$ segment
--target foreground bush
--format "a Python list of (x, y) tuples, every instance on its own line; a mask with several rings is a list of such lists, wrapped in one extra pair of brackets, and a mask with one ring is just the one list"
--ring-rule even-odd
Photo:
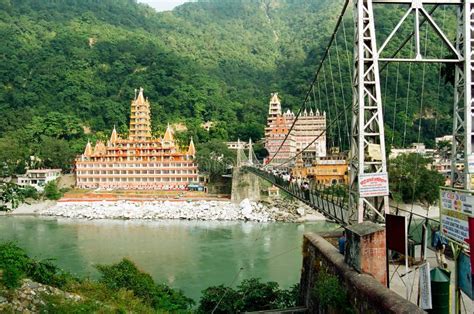
[(83, 280), (83, 282), (71, 284), (67, 289), (81, 296), (81, 300), (77, 302), (72, 300), (65, 299), (59, 296), (46, 296), (44, 299), (45, 303), (40, 312), (43, 313), (67, 314), (72, 313), (140, 313), (147, 314), (156, 313), (156, 310), (146, 304), (131, 291), (120, 289), (116, 291), (109, 289), (103, 284), (89, 280)]
[[(37, 282), (59, 288), (65, 291), (81, 296), (79, 302), (69, 299), (62, 295), (55, 295), (43, 296), (44, 303), (40, 309), (40, 313), (182, 313), (191, 312), (194, 301), (186, 296), (179, 290), (172, 289), (165, 284), (156, 284), (150, 275), (139, 270), (131, 260), (124, 259), (117, 264), (96, 266), (102, 277), (97, 281), (86, 279), (78, 279), (60, 269), (49, 260), (37, 260), (29, 257), (24, 250), (12, 243), (0, 244), (0, 271), (2, 271), (0, 289), (4, 286), (12, 291), (20, 285), (23, 278), (29, 278)], [(262, 283), (259, 279), (252, 278), (244, 281), (235, 289), (221, 285), (205, 289), (199, 303), (197, 313), (237, 313), (242, 312), (285, 308), (295, 306), (299, 288), (298, 284), (287, 290), (280, 289), (277, 283), (273, 282)]]
[(281, 309), (295, 306), (299, 289), (299, 285), (297, 284), (287, 290), (280, 289), (278, 283), (274, 282), (261, 283), (259, 278), (253, 278), (242, 281), (236, 290), (222, 285), (207, 288), (201, 293), (203, 294), (200, 300), (198, 311), (200, 313), (209, 313), (214, 311), (214, 313), (235, 313), (251, 311), (263, 311), (273, 309)]
[(10, 289), (18, 287), (21, 283), (21, 279), (27, 277), (37, 282), (55, 287), (62, 288), (70, 281), (74, 281), (78, 280), (71, 275), (63, 271), (53, 264), (48, 260), (41, 261), (30, 258), (23, 249), (13, 243), (9, 242), (0, 245), (0, 267), (3, 271), (2, 282), (4, 286)]
[(120, 289), (124, 289), (132, 291), (136, 296), (140, 298), (146, 303), (157, 309), (169, 311), (181, 311), (190, 309), (193, 305), (194, 301), (184, 295), (181, 291), (173, 289), (164, 284), (160, 285), (155, 284), (155, 283), (150, 275), (139, 270), (134, 263), (127, 259), (123, 259), (121, 262), (111, 265), (98, 265), (97, 268), (101, 274), (100, 282), (109, 288), (116, 291)]
[(337, 313), (345, 313), (350, 314), (355, 313), (348, 299), (347, 292), (341, 285), (338, 278), (334, 275), (328, 273), (324, 271), (320, 271), (317, 276), (313, 291), (312, 292), (312, 297), (315, 298), (320, 307), (324, 309), (337, 309)]

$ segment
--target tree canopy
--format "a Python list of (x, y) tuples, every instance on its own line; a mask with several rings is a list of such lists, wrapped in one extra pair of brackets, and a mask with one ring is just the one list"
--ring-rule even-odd
[(414, 152), (410, 154), (403, 154), (390, 161), (389, 166), (389, 177), (391, 190), (395, 199), (400, 200), (406, 203), (410, 203), (417, 201), (427, 205), (432, 205), (439, 197), (439, 187), (445, 185), (445, 178), (435, 170), (428, 169), (428, 165), (432, 162), (432, 160)]
[[(25, 0), (2, 0), (0, 4), (0, 111), (0, 146), (12, 144), (6, 166), (13, 167), (26, 156), (46, 156), (41, 146), (61, 145), (65, 141), (70, 144), (66, 160), (48, 161), (52, 164), (72, 162), (72, 156), (80, 152), (88, 138), (94, 139), (100, 134), (109, 134), (114, 125), (122, 132), (127, 133), (130, 101), (136, 88), (143, 87), (150, 101), (155, 135), (163, 130), (167, 123), (185, 123), (188, 129), (187, 140), (191, 135), (197, 143), (217, 139), (222, 141), (252, 138), (255, 143), (263, 136), (270, 92), (280, 92), (284, 106), (294, 110), (301, 105), (317, 64), (322, 56), (341, 6), (341, 1), (319, 0), (286, 0), (256, 1), (210, 0), (187, 3), (170, 12), (158, 12), (133, 0), (69, 0), (47, 1)], [(446, 134), (451, 127), (452, 113), (452, 86), (439, 78), (437, 65), (416, 66), (388, 65), (381, 74), (387, 134), (396, 147), (416, 141), (420, 121), (423, 141), (432, 146), (435, 135)], [(349, 93), (344, 96), (338, 90), (351, 91), (352, 18), (348, 15), (344, 20), (348, 40), (345, 52), (342, 32), (338, 32), (339, 50), (337, 58), (333, 50), (331, 62), (325, 69), (325, 79), (330, 87), (311, 99), (311, 105), (334, 114), (350, 104)], [(381, 40), (386, 37), (404, 11), (400, 5), (376, 11), (376, 21)], [(453, 11), (448, 9), (443, 24), (449, 38), (454, 38), (455, 23)], [(429, 34), (427, 42), (428, 51), (444, 54), (434, 34)], [(201, 124), (211, 120), (215, 124), (209, 132), (203, 130)], [(444, 12), (437, 10), (434, 18), (439, 20)], [(387, 47), (386, 52), (391, 53), (397, 47)], [(418, 111), (423, 97), (423, 112)], [(342, 72), (338, 80), (339, 64)], [(342, 119), (338, 126), (345, 127)], [(423, 83), (424, 93), (419, 92)], [(404, 49), (401, 54), (410, 54)]]

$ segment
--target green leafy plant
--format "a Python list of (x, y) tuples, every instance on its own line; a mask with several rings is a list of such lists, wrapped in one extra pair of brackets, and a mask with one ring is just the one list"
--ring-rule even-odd
[(3, 269), (4, 275), (2, 279), (5, 286), (12, 288), (16, 287), (20, 284), (20, 280), (25, 277), (28, 277), (37, 282), (61, 288), (65, 286), (69, 282), (79, 280), (72, 275), (61, 270), (49, 260), (40, 261), (30, 258), (23, 249), (11, 242), (0, 244), (0, 269)]
[(238, 285), (236, 290), (222, 285), (218, 286), (209, 287), (202, 292), (202, 296), (199, 303), (198, 313), (208, 313), (214, 311), (214, 313), (236, 313), (250, 311), (261, 311), (291, 307), (296, 305), (299, 288), (298, 283), (288, 290), (280, 289), (278, 283), (274, 282), (261, 282), (259, 278), (251, 278), (242, 281), (241, 285)]
[(61, 198), (62, 197), (62, 193), (59, 190), (56, 181), (49, 181), (45, 186), (43, 194), (45, 198), (49, 199), (50, 200), (57, 200)]
[(146, 303), (157, 309), (170, 311), (185, 310), (189, 309), (195, 302), (191, 299), (186, 297), (181, 291), (175, 290), (163, 284), (159, 286), (155, 283), (150, 275), (139, 270), (134, 263), (127, 259), (124, 259), (118, 263), (111, 265), (97, 265), (96, 267), (101, 274), (100, 282), (110, 289), (115, 290), (124, 289), (132, 291), (136, 296), (140, 298)]
[(323, 308), (328, 308), (337, 309), (338, 313), (353, 313), (352, 307), (348, 301), (347, 294), (346, 290), (340, 285), (338, 277), (334, 275), (330, 274), (323, 270), (321, 270), (317, 275), (317, 276), (312, 293), (313, 298), (315, 298), (317, 303)]
[(445, 181), (444, 177), (436, 171), (428, 169), (428, 165), (433, 161), (415, 152), (410, 154), (403, 154), (392, 160), (390, 160), (388, 170), (391, 190), (395, 199), (402, 202), (410, 203), (413, 201), (418, 201), (426, 205), (432, 205), (439, 197), (439, 187), (444, 185)]
[(2, 281), (1, 281), (4, 286), (9, 289), (14, 289), (20, 286), (21, 282), (21, 280), (24, 276), (24, 273), (14, 265), (8, 265), (3, 268), (2, 275)]
[(200, 301), (198, 309), (198, 313), (211, 313), (213, 310), (215, 314), (237, 313), (242, 311), (243, 307), (241, 296), (239, 292), (229, 287), (225, 287), (224, 285), (215, 286), (209, 287), (202, 291), (202, 295)]
[(25, 186), (21, 188), (21, 192), (22, 196), (26, 199), (30, 198), (36, 200), (39, 198), (39, 194), (35, 187), (29, 186)]
[(2, 182), (0, 179), (0, 211), (9, 211), (18, 207), (20, 203), (24, 202), (25, 197), (23, 193), (23, 189), (18, 185), (11, 182)]
[(17, 246), (13, 242), (10, 242), (0, 245), (0, 268), (2, 271), (2, 282), (7, 288), (12, 289), (16, 288), (20, 285), (22, 277), (23, 279), (26, 275), (26, 271), (30, 262), (30, 260), (25, 251)]

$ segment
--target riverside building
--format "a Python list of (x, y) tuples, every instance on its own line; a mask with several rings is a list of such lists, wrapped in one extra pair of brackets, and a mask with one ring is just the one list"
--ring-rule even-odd
[(105, 143), (98, 140), (93, 148), (90, 142), (87, 143), (84, 153), (76, 158), (75, 165), (77, 188), (131, 189), (170, 190), (187, 190), (189, 185), (195, 185), (199, 183), (197, 166), (194, 160), (196, 150), (192, 138), (188, 147), (180, 147), (175, 141), (172, 128), (168, 125), (164, 136), (158, 139), (151, 136), (150, 102), (144, 98), (142, 87), (131, 104), (130, 125), (128, 138), (122, 139), (114, 128), (109, 140)]
[[(281, 102), (277, 93), (273, 93), (270, 100), (267, 122), (267, 126), (265, 129), (265, 147), (270, 155), (268, 161), (272, 165), (277, 165), (283, 163), (301, 151), (318, 137), (316, 141), (301, 154), (305, 164), (311, 165), (312, 160), (318, 157), (326, 157), (326, 136), (324, 132), (326, 128), (326, 115), (318, 110), (314, 113), (312, 109), (302, 111), (298, 119), (294, 113), (288, 109), (285, 113), (282, 113)], [(283, 142), (291, 127), (296, 118), (297, 119), (293, 128), (284, 143)], [(294, 162), (290, 162), (287, 167), (294, 165)], [(281, 148), (278, 152), (278, 148), (283, 143)], [(270, 160), (275, 155), (271, 162)]]

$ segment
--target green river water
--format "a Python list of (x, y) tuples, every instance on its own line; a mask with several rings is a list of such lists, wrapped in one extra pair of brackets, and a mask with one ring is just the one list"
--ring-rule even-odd
[(299, 281), (301, 266), (301, 253), (302, 235), (306, 232), (317, 232), (335, 229), (334, 225), (323, 221), (303, 224), (281, 223), (223, 222), (188, 221), (166, 221), (96, 220), (92, 221), (56, 218), (46, 218), (22, 216), (0, 216), (0, 241), (16, 241), (18, 245), (26, 249), (29, 255), (41, 258), (54, 258), (57, 265), (66, 270), (81, 276), (98, 277), (93, 265), (114, 263), (125, 257), (131, 258), (142, 270), (150, 273), (157, 282), (164, 282), (175, 288), (182, 289), (188, 296), (198, 300), (202, 290), (209, 286), (222, 284), (229, 285), (238, 274), (237, 283), (246, 278), (259, 277), (265, 281), (277, 281), (284, 289)]

